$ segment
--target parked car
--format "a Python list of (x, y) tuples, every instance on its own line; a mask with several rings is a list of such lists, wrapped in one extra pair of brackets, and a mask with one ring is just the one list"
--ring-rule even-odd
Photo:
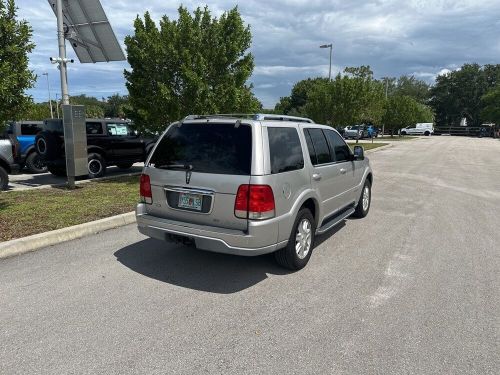
[(15, 137), (11, 135), (4, 131), (0, 136), (0, 190), (5, 190), (8, 188), (9, 178), (9, 174), (13, 174), (18, 173), (20, 168), (19, 161), (19, 143)]
[(362, 139), (366, 137), (368, 137), (368, 131), (366, 126), (364, 125), (355, 125), (353, 126), (347, 127), (344, 133), (344, 138), (347, 139)]
[(316, 234), (324, 233), (352, 215), (362, 217), (367, 216), (370, 206), (373, 174), (362, 147), (356, 145), (353, 153), (337, 131), (328, 126), (315, 124), (311, 120), (297, 117), (264, 115), (256, 114), (251, 119), (223, 116), (191, 116), (170, 126), (163, 134), (149, 156), (140, 179), (140, 202), (135, 210), (139, 232), (154, 238), (194, 245), (200, 249), (224, 253), (252, 256), (274, 252), (277, 262), (287, 268), (296, 270), (305, 266), (310, 258)]
[(433, 123), (418, 123), (414, 126), (410, 126), (400, 129), (400, 134), (403, 135), (422, 135), (429, 136), (433, 134), (434, 130)]
[(9, 123), (8, 132), (16, 137), (19, 142), (21, 155), (20, 164), (22, 170), (25, 166), (30, 173), (35, 173), (35, 174), (47, 172), (47, 168), (42, 158), (36, 153), (35, 146), (35, 136), (43, 130), (43, 121), (21, 121), (17, 122)]
[[(89, 177), (93, 178), (105, 176), (106, 166), (115, 165), (122, 169), (129, 169), (135, 162), (144, 162), (149, 152), (152, 148), (157, 138), (143, 136), (133, 129), (129, 122), (117, 119), (87, 119), (86, 123)], [(44, 120), (44, 130), (36, 136), (35, 145), (37, 152), (47, 164), (49, 172), (57, 176), (66, 176), (66, 163), (64, 151), (64, 133), (62, 120), (58, 119)]]

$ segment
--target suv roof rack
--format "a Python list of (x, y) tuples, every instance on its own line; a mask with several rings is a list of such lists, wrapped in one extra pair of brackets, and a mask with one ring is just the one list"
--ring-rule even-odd
[(189, 120), (204, 119), (219, 118), (229, 118), (240, 119), (244, 118), (253, 120), (264, 121), (287, 121), (309, 123), (315, 123), (312, 119), (302, 117), (290, 116), (286, 115), (266, 114), (259, 113), (257, 114), (224, 114), (202, 115), (189, 115), (185, 117), (182, 121)]

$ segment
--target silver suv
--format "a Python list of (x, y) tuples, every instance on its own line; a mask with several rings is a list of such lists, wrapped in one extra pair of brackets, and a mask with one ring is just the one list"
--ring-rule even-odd
[(258, 114), (244, 117), (222, 115), (190, 116), (169, 126), (156, 144), (146, 163), (140, 179), (141, 202), (136, 209), (138, 228), (141, 233), (154, 238), (194, 245), (198, 248), (216, 252), (251, 256), (274, 252), (277, 260), (282, 266), (295, 270), (303, 268), (310, 258), (316, 234), (324, 233), (351, 215), (366, 217), (370, 207), (373, 174), (361, 146), (356, 146), (353, 153), (337, 131), (328, 126), (319, 125), (308, 119), (296, 117)]

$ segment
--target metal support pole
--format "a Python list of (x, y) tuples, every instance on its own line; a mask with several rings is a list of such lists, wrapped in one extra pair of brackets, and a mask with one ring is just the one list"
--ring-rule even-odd
[(329, 71), (329, 81), (331, 81), (331, 76), (332, 60), (332, 44), (330, 44), (330, 56)]
[(67, 79), (66, 58), (66, 51), (64, 33), (63, 17), (62, 4), (62, 0), (56, 0), (57, 33), (58, 37), (59, 57), (61, 60), (59, 64), (61, 82), (62, 104), (65, 105), (69, 104), (69, 99)]
[(49, 100), (49, 104), (51, 116), (52, 120), (53, 118), (53, 111), (51, 97), (50, 90), (49, 77), (48, 73), (44, 73), (41, 75), (45, 75), (47, 78), (48, 96)]

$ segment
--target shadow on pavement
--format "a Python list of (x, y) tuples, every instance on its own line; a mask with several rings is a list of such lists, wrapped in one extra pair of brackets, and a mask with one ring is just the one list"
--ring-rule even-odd
[(229, 294), (238, 292), (248, 288), (266, 279), (268, 274), (281, 275), (290, 273), (276, 264), (272, 254), (255, 257), (245, 257), (214, 253), (183, 246), (177, 246), (153, 239), (147, 239), (122, 248), (114, 253), (118, 261), (132, 270), (145, 276), (174, 285), (197, 290), (223, 294)]

